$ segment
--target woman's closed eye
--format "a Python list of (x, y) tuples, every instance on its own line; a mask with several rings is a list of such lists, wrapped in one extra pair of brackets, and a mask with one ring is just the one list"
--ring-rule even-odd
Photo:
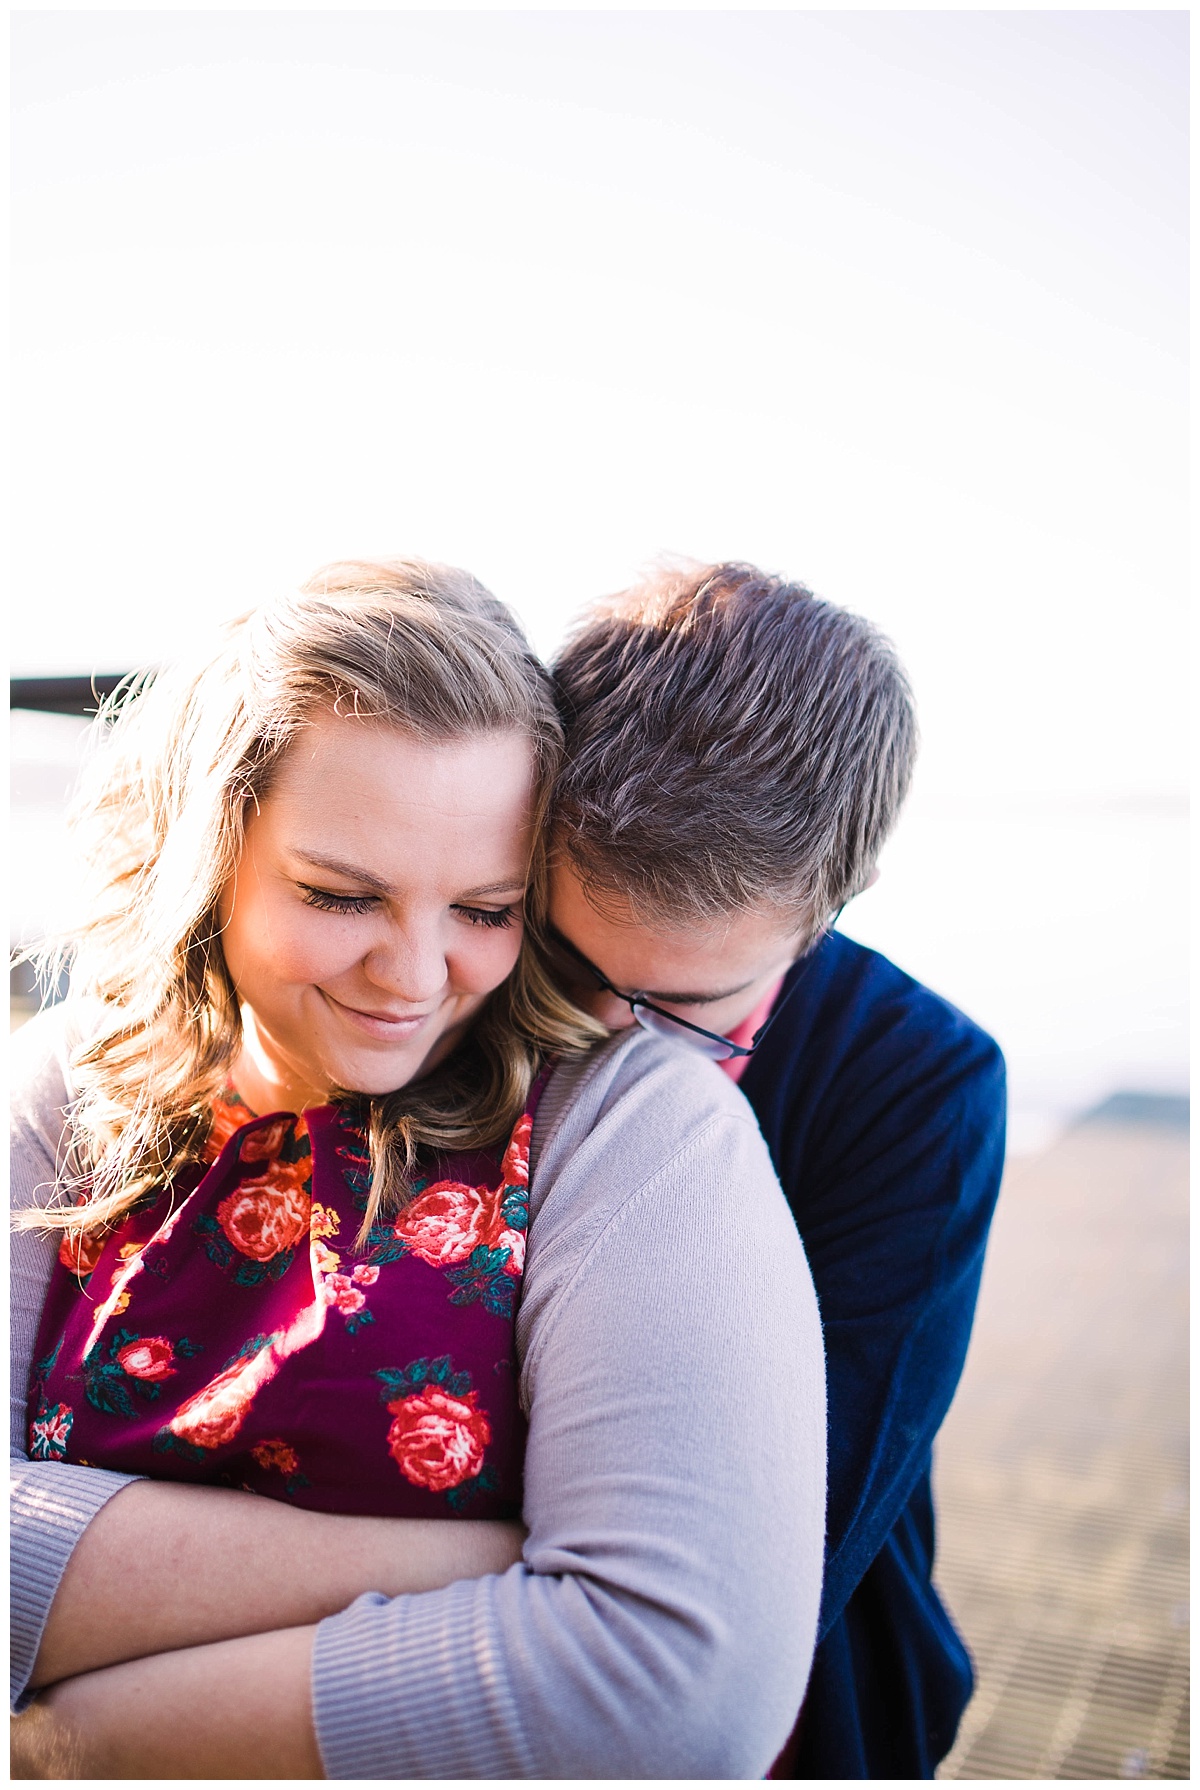
[(372, 895), (351, 895), (341, 894), (307, 885), (300, 884), (302, 897), (306, 904), (325, 912), (341, 914), (361, 914), (373, 910), (380, 898)]
[[(381, 898), (375, 895), (355, 895), (343, 894), (301, 883), (301, 895), (306, 904), (324, 912), (346, 915), (358, 915), (373, 911), (378, 905)], [(452, 910), (473, 925), (493, 929), (504, 929), (512, 926), (516, 917), (516, 907), (510, 904), (498, 909), (483, 908), (456, 903)]]
[(506, 928), (512, 925), (516, 917), (515, 906), (509, 905), (499, 909), (487, 909), (467, 906), (459, 904), (454, 910), (474, 925), (492, 928)]

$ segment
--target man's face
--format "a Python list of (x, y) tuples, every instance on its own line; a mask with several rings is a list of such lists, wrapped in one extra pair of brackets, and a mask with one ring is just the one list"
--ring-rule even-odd
[[(621, 898), (605, 896), (603, 910), (594, 905), (574, 871), (562, 863), (552, 872), (550, 916), (554, 928), (620, 991), (643, 994), (656, 1005), (711, 1032), (728, 1034), (751, 1014), (805, 946), (806, 930), (781, 919), (777, 910), (741, 911), (705, 926), (685, 921), (676, 928), (652, 929)], [(597, 986), (582, 966), (574, 965), (562, 954), (562, 975), (579, 1004), (613, 1030), (635, 1023), (629, 1005)]]

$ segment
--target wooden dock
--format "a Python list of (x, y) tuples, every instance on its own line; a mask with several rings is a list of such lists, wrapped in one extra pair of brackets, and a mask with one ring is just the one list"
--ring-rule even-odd
[(1016, 1161), (1007, 1173), (990, 1248), (973, 1342), (960, 1392), (939, 1441), (935, 1472), (940, 1517), (938, 1581), (976, 1660), (978, 1684), (954, 1749), (937, 1775), (955, 1779), (1163, 1779), (1189, 1776), (1188, 1650), (1187, 1139), (1185, 1103), (1118, 1096), (1040, 1156)]

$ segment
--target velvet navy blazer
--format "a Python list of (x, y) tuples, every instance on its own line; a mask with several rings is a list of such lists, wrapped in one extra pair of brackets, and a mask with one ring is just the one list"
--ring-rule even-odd
[(930, 1580), (935, 1552), (930, 1449), (953, 1396), (965, 1357), (1003, 1158), (1006, 1104), (1003, 1060), (996, 1044), (960, 1012), (881, 956), (836, 933), (789, 972), (776, 1018), (739, 1084), (755, 1110), (808, 1253), (824, 1325), (828, 1375), (829, 1493), (826, 1569), (818, 1647), (801, 1721), (776, 1775), (818, 1778), (928, 1778), (950, 1747), (973, 1684), (970, 1658)]

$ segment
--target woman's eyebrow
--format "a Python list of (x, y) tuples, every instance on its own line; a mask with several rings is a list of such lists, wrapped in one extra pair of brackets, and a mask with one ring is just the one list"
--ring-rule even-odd
[(331, 870), (336, 877), (346, 877), (346, 882), (360, 882), (370, 890), (378, 890), (379, 895), (391, 895), (390, 884), (358, 865), (348, 865), (338, 857), (326, 857), (323, 852), (311, 852), (302, 846), (294, 848), (297, 857), (303, 857), (305, 864), (317, 866), (317, 870)]
[(464, 892), (464, 899), (478, 898), (503, 894), (523, 894), (526, 884), (526, 879), (522, 874), (509, 879), (478, 887)]
[(391, 886), (383, 880), (358, 866), (299, 847), (294, 854), (307, 863), (345, 878), (383, 894), (392, 894)]

